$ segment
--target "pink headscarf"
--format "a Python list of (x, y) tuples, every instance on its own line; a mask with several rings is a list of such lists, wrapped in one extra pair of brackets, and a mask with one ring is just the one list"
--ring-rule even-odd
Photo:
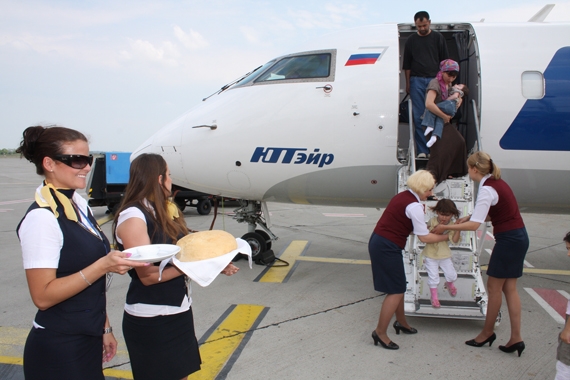
[(450, 59), (447, 59), (440, 62), (440, 70), (436, 76), (440, 86), (442, 98), (444, 101), (448, 96), (448, 88), (447, 84), (443, 81), (443, 72), (454, 71), (459, 72), (459, 66), (457, 62)]

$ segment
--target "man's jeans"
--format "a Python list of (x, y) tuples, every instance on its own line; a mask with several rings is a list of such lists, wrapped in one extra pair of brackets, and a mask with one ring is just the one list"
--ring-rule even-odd
[(429, 153), (429, 149), (426, 145), (426, 140), (424, 134), (424, 129), (421, 124), (421, 118), (425, 109), (425, 101), (426, 89), (429, 83), (434, 78), (428, 78), (412, 76), (410, 78), (410, 97), (412, 101), (412, 113), (415, 131), (414, 136), (416, 151), (416, 155), (423, 153), (427, 155)]

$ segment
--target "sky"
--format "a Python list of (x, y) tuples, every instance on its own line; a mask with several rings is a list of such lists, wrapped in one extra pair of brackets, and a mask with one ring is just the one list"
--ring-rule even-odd
[[(432, 22), (522, 22), (527, 21), (548, 2), (532, 0), (480, 0), (447, 2), (428, 0), (389, 1), (379, 0), (342, 1), (296, 0), (281, 1), (235, 0), (121, 0), (57, 0), (41, 1), (19, 0), (0, 0), (0, 148), (14, 149), (19, 145), (24, 128), (33, 125), (61, 125), (81, 131), (87, 135), (92, 151), (132, 151), (156, 131), (226, 84), (273, 58), (298, 51), (296, 47), (300, 42), (335, 31), (358, 26), (394, 22), (413, 22), (413, 14), (420, 10), (429, 11)], [(546, 22), (570, 21), (570, 0), (557, 3)]]

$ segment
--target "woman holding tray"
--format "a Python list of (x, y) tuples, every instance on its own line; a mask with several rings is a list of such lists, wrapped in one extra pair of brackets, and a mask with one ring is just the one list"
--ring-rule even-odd
[[(201, 361), (197, 340), (195, 336), (192, 310), (186, 277), (178, 268), (168, 264), (160, 274), (158, 264), (149, 267), (132, 269), (129, 273), (131, 280), (127, 295), (123, 320), (123, 333), (129, 353), (134, 379), (155, 379), (174, 380), (183, 379), (200, 369)], [(132, 161), (130, 169), (130, 177), (121, 206), (113, 224), (114, 235), (120, 249), (124, 249), (151, 244), (175, 244), (177, 240), (189, 233), (183, 217), (175, 204), (169, 201), (172, 184), (168, 167), (162, 156), (154, 154), (142, 154)], [(229, 276), (239, 269), (231, 265), (223, 272)]]

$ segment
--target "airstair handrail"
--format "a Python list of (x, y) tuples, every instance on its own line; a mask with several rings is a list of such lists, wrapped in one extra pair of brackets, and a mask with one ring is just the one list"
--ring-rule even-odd
[(476, 100), (472, 99), (473, 113), (474, 120), (475, 124), (475, 128), (477, 140), (477, 150), (480, 151), (482, 150), (482, 146), (480, 134), (480, 125), (478, 115)]
[(413, 104), (412, 103), (411, 96), (408, 100), (408, 114), (410, 139), (408, 151), (409, 153), (409, 161), (410, 165), (411, 173), (415, 173), (416, 169), (415, 156), (416, 158), (415, 150), (414, 131), (412, 111)]

